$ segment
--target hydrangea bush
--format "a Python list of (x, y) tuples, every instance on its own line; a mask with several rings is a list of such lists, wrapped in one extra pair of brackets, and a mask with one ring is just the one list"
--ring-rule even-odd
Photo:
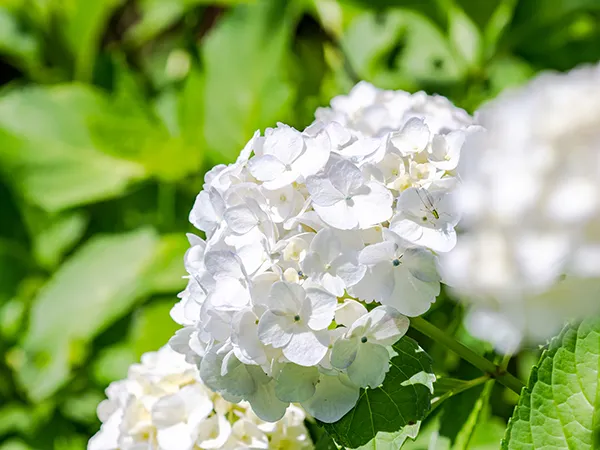
[[(290, 449), (312, 445), (302, 424), (304, 411), (323, 425), (338, 444), (352, 449), (373, 440), (371, 447), (399, 448), (408, 437), (414, 438), (420, 423), (438, 405), (456, 393), (494, 379), (519, 393), (523, 384), (506, 371), (506, 364), (491, 362), (422, 319), (440, 293), (442, 283), (450, 285), (453, 296), (473, 307), (465, 324), (474, 335), (491, 342), (500, 353), (510, 354), (524, 343), (543, 343), (568, 320), (598, 314), (600, 226), (600, 144), (597, 120), (600, 103), (599, 68), (581, 68), (567, 75), (544, 75), (525, 88), (500, 97), (471, 116), (442, 97), (380, 90), (364, 81), (316, 112), (316, 121), (301, 132), (284, 124), (254, 135), (232, 165), (218, 165), (208, 173), (188, 219), (205, 237), (188, 235), (190, 246), (184, 258), (188, 284), (170, 314), (182, 327), (168, 343), (179, 356), (166, 349), (131, 370), (129, 380), (112, 385), (99, 413), (105, 424), (89, 449), (132, 448), (135, 442), (150, 442), (159, 449), (218, 448), (276, 448), (284, 440)], [(435, 339), (485, 372), (482, 378), (432, 386), (435, 378), (418, 345), (405, 335), (410, 326)], [(584, 327), (573, 321), (553, 345), (565, 345), (565, 333), (573, 338), (569, 345), (584, 349), (583, 364), (600, 353), (589, 341), (600, 334), (599, 322), (588, 318)], [(526, 435), (531, 405), (518, 406), (503, 446), (516, 449), (532, 435)], [(524, 393), (535, 392), (535, 374)], [(582, 386), (570, 385), (572, 395), (582, 394)], [(545, 434), (533, 444), (549, 445)], [(576, 432), (564, 429), (565, 443)], [(576, 439), (588, 443), (592, 431)], [(553, 353), (540, 361), (555, 361)]]
[(108, 399), (103, 401), (98, 408), (98, 415), (103, 423), (101, 430), (90, 440), (88, 450), (109, 450), (118, 449), (127, 450), (160, 448), (166, 450), (217, 449), (237, 449), (242, 448), (265, 449), (309, 449), (313, 447), (304, 424), (305, 413), (297, 407), (289, 407), (282, 419), (275, 423), (264, 422), (254, 414), (247, 403), (233, 404), (206, 388), (199, 378), (197, 367), (186, 362), (184, 357), (166, 346), (158, 351), (144, 354), (141, 363), (130, 367), (127, 379), (111, 383), (107, 390)]

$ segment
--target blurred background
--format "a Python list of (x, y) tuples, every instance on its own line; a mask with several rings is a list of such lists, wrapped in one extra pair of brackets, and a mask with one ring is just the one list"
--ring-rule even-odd
[[(600, 60), (600, 2), (594, 0), (413, 0), (398, 1), (272, 0), (210, 2), (201, 0), (0, 0), (0, 450), (81, 450), (99, 426), (95, 410), (109, 382), (125, 376), (129, 365), (146, 352), (162, 346), (177, 327), (168, 316), (177, 292), (184, 287), (182, 257), (187, 245), (185, 233), (193, 230), (186, 220), (205, 173), (214, 164), (232, 161), (253, 132), (281, 121), (302, 129), (311, 122), (314, 110), (364, 78), (379, 87), (443, 94), (470, 112), (505, 88), (520, 84), (544, 69), (567, 70), (580, 63)], [(492, 394), (492, 407), (482, 418), (471, 448), (495, 448), (516, 398), (499, 387)], [(483, 354), (490, 349), (469, 337), (460, 325), (461, 309), (442, 297), (428, 317)], [(442, 372), (463, 376), (471, 369), (425, 339), (420, 339)], [(511, 360), (511, 370), (525, 375), (538, 353), (531, 348)], [(456, 419), (456, 411), (476, 408), (477, 395), (459, 395), (445, 420)], [(412, 448), (428, 448), (416, 442)]]

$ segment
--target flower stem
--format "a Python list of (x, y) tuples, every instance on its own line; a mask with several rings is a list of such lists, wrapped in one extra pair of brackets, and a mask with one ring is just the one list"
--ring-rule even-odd
[(485, 358), (479, 355), (446, 333), (424, 319), (420, 317), (410, 318), (411, 326), (418, 331), (444, 346), (491, 377), (510, 389), (519, 394), (524, 386), (522, 382), (504, 369)]
[(458, 394), (477, 386), (481, 385), (491, 379), (491, 377), (488, 373), (482, 376), (466, 382), (452, 390), (450, 390), (432, 401), (432, 405), (429, 414), (430, 414), (439, 406), (445, 401), (451, 397)]

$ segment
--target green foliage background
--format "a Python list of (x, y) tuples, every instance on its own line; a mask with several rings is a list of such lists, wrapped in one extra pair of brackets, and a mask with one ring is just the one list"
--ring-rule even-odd
[[(283, 122), (302, 128), (312, 121), (313, 111), (363, 78), (380, 87), (441, 93), (469, 111), (509, 86), (518, 85), (543, 69), (567, 70), (580, 63), (600, 60), (600, 3), (596, 0), (390, 0), (379, 1), (291, 0), (222, 1), (184, 0), (0, 0), (0, 449), (81, 450), (99, 425), (94, 412), (107, 384), (126, 375), (127, 367), (144, 352), (160, 348), (177, 327), (167, 315), (184, 283), (181, 259), (187, 246), (184, 232), (192, 232), (187, 216), (206, 170), (218, 163), (231, 161), (255, 130)], [(428, 448), (497, 448), (517, 398), (498, 386), (486, 385), (449, 399), (424, 426), (419, 438), (405, 447)], [(461, 329), (461, 309), (442, 297), (427, 318), (483, 354), (490, 350)], [(433, 358), (435, 371), (452, 377), (478, 376), (451, 354), (413, 333)], [(511, 359), (510, 366), (525, 378), (538, 353), (532, 348)]]

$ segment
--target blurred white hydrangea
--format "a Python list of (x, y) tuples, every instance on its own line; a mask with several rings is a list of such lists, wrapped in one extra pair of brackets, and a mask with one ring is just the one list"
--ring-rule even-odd
[(184, 356), (165, 346), (157, 352), (146, 353), (142, 358), (142, 362), (130, 367), (127, 379), (111, 383), (106, 392), (108, 397), (98, 406), (98, 416), (103, 423), (101, 429), (89, 442), (87, 450), (189, 450), (212, 449), (288, 449), (297, 450), (314, 448), (304, 424), (305, 413), (297, 407), (290, 406), (281, 420), (274, 423), (264, 422), (255, 415), (246, 403), (233, 404), (206, 388), (201, 381), (196, 367), (186, 362)]
[(465, 144), (458, 169), (461, 184), (455, 196), (456, 208), (462, 215), (460, 236), (457, 247), (441, 259), (444, 281), (455, 288), (459, 297), (470, 300), (475, 305), (466, 323), (475, 336), (491, 341), (500, 351), (510, 352), (523, 342), (540, 342), (552, 335), (569, 318), (598, 312), (600, 288), (600, 66), (578, 68), (567, 74), (543, 74), (523, 88), (505, 93), (479, 110), (476, 119), (487, 130), (471, 134)]
[[(406, 333), (410, 317), (425, 313), (441, 291), (436, 264), (437, 253), (449, 251), (455, 244), (457, 217), (449, 207), (449, 197), (456, 183), (454, 172), (471, 117), (442, 98), (380, 90), (361, 82), (349, 95), (333, 99), (331, 109), (320, 109), (317, 121), (302, 132), (282, 124), (250, 139), (234, 164), (217, 166), (209, 172), (190, 214), (191, 223), (206, 234), (206, 240), (190, 234), (190, 247), (184, 261), (190, 280), (171, 316), (183, 326), (169, 344), (199, 366), (204, 384), (233, 402), (248, 400), (257, 416), (273, 422), (283, 417), (290, 402), (300, 403), (308, 413), (325, 422), (336, 422), (355, 405), (361, 387), (380, 385), (388, 369), (391, 345)], [(378, 302), (369, 313), (362, 303)]]

